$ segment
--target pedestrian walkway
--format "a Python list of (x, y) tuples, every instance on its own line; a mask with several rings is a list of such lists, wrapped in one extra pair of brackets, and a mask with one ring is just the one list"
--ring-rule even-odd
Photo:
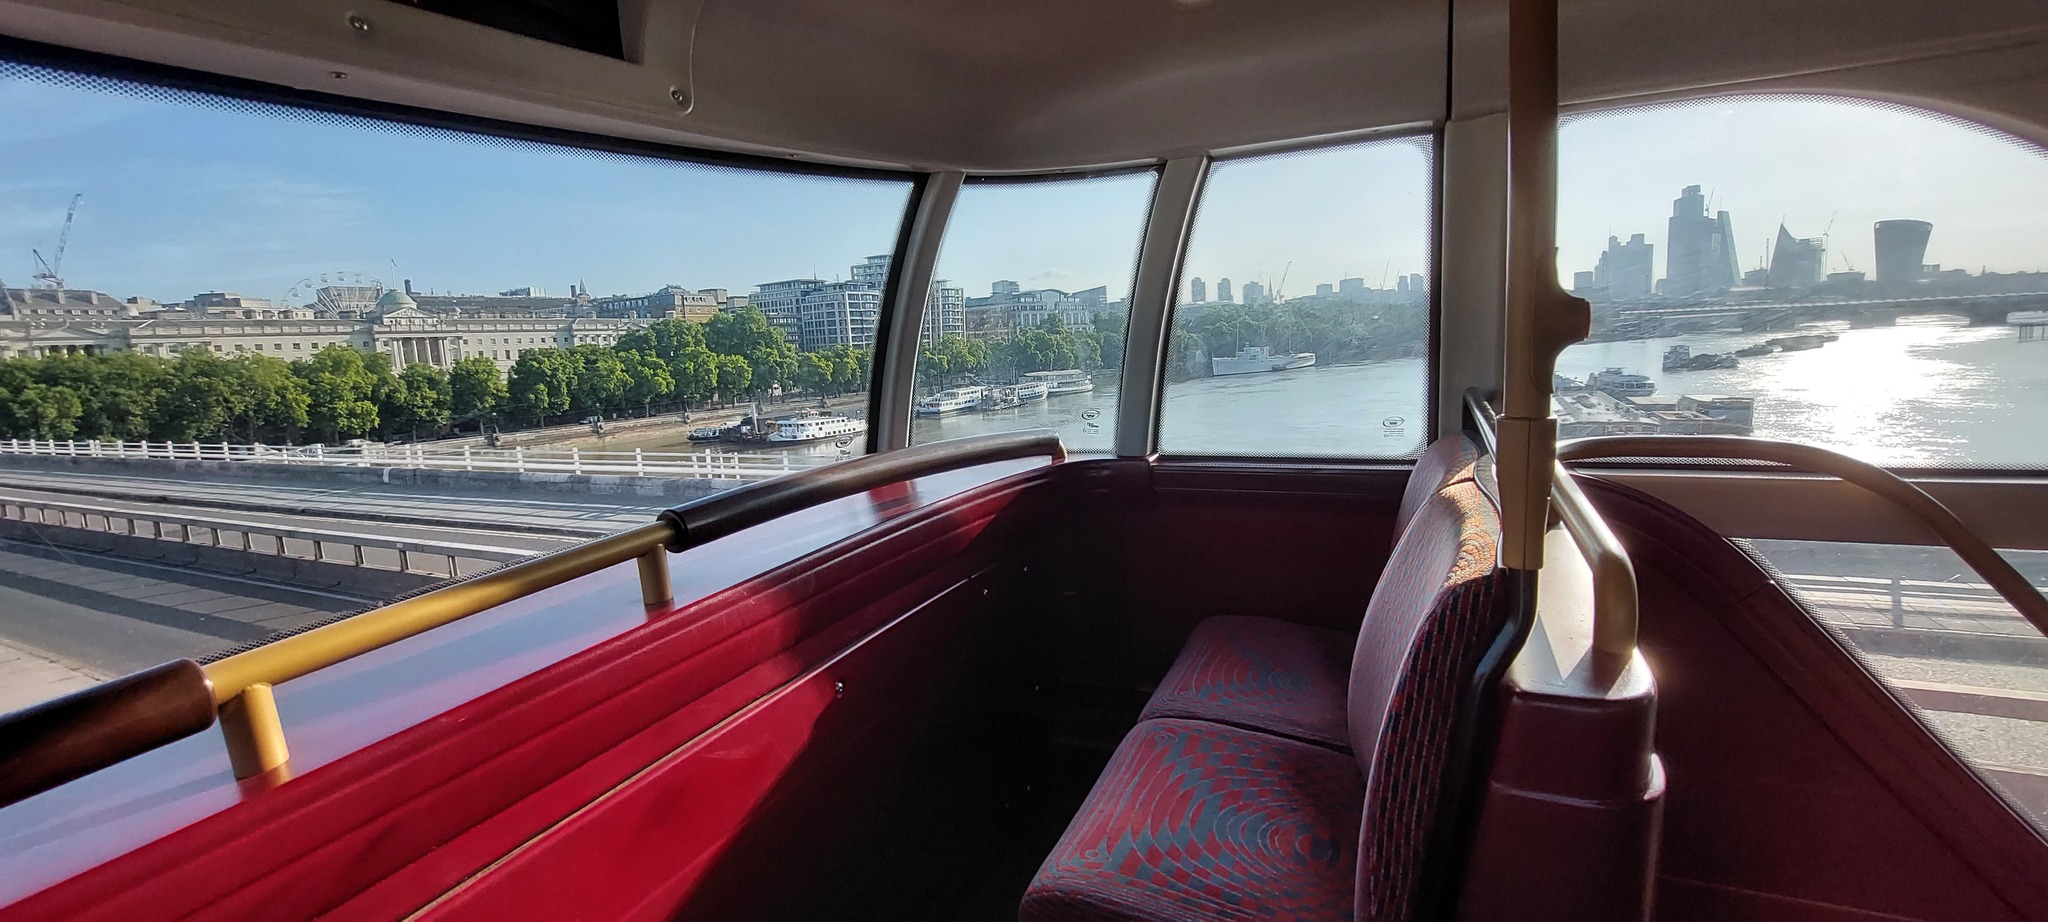
[(52, 656), (6, 640), (0, 640), (0, 713), (8, 712), (96, 684), (109, 676), (102, 673), (62, 662)]
[(119, 675), (175, 658), (196, 658), (342, 612), (361, 610), (371, 599), (258, 582), (11, 541), (0, 541), (0, 641), (84, 676)]

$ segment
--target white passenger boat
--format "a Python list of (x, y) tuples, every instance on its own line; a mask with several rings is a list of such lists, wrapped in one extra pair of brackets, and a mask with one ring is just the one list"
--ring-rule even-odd
[(1625, 372), (1620, 367), (1609, 367), (1602, 371), (1589, 374), (1585, 386), (1594, 390), (1599, 390), (1618, 397), (1650, 396), (1656, 392), (1655, 382), (1644, 375)]
[(1076, 369), (1029, 372), (1020, 377), (1024, 383), (1041, 383), (1046, 387), (1047, 396), (1091, 392), (1094, 388), (1094, 382), (1087, 372)]
[(982, 387), (965, 387), (945, 390), (919, 400), (916, 407), (917, 416), (936, 416), (973, 410), (979, 406), (987, 389)]
[(867, 427), (865, 421), (838, 415), (825, 415), (809, 411), (797, 416), (774, 420), (769, 423), (766, 440), (771, 443), (791, 444), (812, 442), (864, 433)]
[(1274, 372), (1313, 366), (1317, 360), (1315, 354), (1307, 352), (1287, 354), (1275, 354), (1267, 346), (1250, 346), (1234, 356), (1212, 357), (1212, 375), (1221, 376)]

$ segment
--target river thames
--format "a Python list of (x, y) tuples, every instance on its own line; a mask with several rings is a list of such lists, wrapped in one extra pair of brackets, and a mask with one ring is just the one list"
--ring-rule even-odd
[[(1821, 326), (1841, 338), (1818, 349), (1745, 358), (1733, 369), (1663, 373), (1660, 358), (1670, 346), (1684, 344), (1695, 353), (1733, 351), (1785, 333), (1710, 333), (1575, 345), (1559, 359), (1558, 372), (1578, 379), (1611, 366), (1652, 377), (1660, 395), (1743, 395), (1756, 399), (1755, 435), (1831, 447), (1875, 463), (1904, 465), (2033, 466), (2048, 464), (2048, 342), (2020, 342), (2014, 327), (1969, 327), (1953, 317), (1909, 318), (1894, 326), (1861, 329)], [(1406, 457), (1420, 449), (1425, 415), (1426, 365), (1421, 359), (1317, 368), (1169, 383), (1161, 420), (1161, 449), (1170, 454)], [(917, 418), (912, 426), (914, 442), (1034, 427), (1054, 428), (1074, 451), (1109, 451), (1118, 390), (1115, 375), (1103, 374), (1092, 393), (1058, 396), (1006, 411)], [(618, 444), (650, 450), (698, 449), (670, 436)], [(842, 450), (828, 443), (789, 450), (832, 457)]]

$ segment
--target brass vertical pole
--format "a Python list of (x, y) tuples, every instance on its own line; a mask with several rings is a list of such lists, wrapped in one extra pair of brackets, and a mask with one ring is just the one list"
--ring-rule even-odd
[(637, 562), (644, 603), (648, 608), (665, 607), (673, 601), (673, 593), (668, 564), (668, 550), (660, 545), (656, 545), (639, 556)]
[(1557, 283), (1555, 232), (1557, 196), (1556, 129), (1558, 115), (1557, 0), (1509, 0), (1509, 219), (1502, 411), (1498, 424), (1497, 476), (1502, 496), (1503, 564), (1511, 569), (1534, 570), (1541, 568), (1557, 433), (1551, 402), (1555, 359), (1564, 347), (1587, 336), (1590, 325), (1590, 305), (1566, 293)]
[(263, 774), (285, 764), (290, 758), (271, 684), (256, 683), (248, 686), (239, 694), (219, 706), (219, 717), (235, 776), (244, 779)]

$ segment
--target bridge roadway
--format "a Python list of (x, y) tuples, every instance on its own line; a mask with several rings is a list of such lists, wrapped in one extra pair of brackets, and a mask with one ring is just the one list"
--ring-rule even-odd
[[(197, 657), (339, 613), (356, 611), (387, 600), (403, 588), (385, 592), (317, 589), (83, 552), (25, 538), (0, 540), (0, 713), (175, 657)], [(174, 478), (0, 470), (0, 498), (78, 504), (119, 511), (211, 517), (250, 523), (541, 553), (648, 521), (666, 504), (659, 497), (460, 491), (393, 485), (295, 485), (199, 476)]]

